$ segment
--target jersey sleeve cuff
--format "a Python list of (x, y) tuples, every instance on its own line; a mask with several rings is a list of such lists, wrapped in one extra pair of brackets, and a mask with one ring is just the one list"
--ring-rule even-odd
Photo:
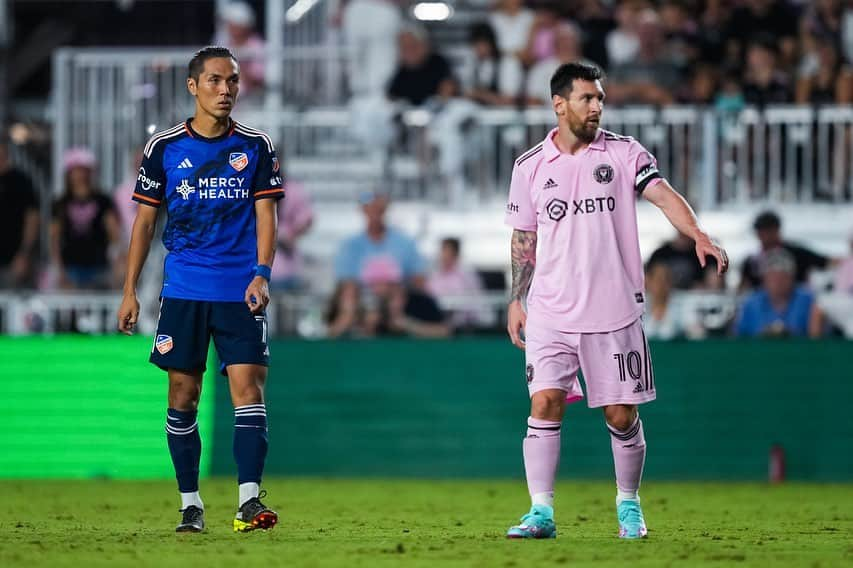
[(136, 202), (154, 207), (158, 207), (162, 204), (162, 200), (157, 199), (142, 195), (138, 193), (134, 193), (132, 196), (132, 200)]
[(256, 191), (253, 195), (255, 200), (264, 199), (280, 199), (284, 197), (285, 193), (282, 188), (273, 188)]
[(512, 220), (505, 220), (504, 224), (511, 227), (516, 230), (527, 232), (534, 232), (538, 229), (536, 225), (525, 225), (521, 223), (516, 222)]

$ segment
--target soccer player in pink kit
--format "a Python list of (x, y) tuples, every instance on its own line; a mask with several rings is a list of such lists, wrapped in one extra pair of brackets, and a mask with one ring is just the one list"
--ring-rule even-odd
[(653, 156), (635, 140), (599, 128), (605, 95), (598, 67), (573, 62), (559, 67), (551, 79), (552, 103), (559, 125), (539, 144), (517, 158), (513, 172), (505, 222), (513, 227), (511, 250), (513, 283), (507, 328), (512, 342), (526, 352), (526, 375), (532, 406), (522, 450), (532, 509), (508, 532), (509, 538), (554, 538), (556, 534), (553, 512), (554, 485), (560, 454), (561, 423), (567, 403), (583, 398), (576, 373), (583, 369), (589, 407), (603, 407), (614, 458), (617, 489), (616, 503), (620, 538), (643, 538), (647, 533), (638, 495), (646, 451), (643, 429), (636, 405), (655, 399), (655, 385), (648, 345), (642, 328), (643, 298), (643, 270), (637, 231), (636, 200), (640, 194), (658, 207), (677, 229), (695, 241), (698, 261), (704, 268), (708, 256), (715, 258), (720, 274), (728, 267), (727, 255), (699, 226), (693, 210), (660, 174)]

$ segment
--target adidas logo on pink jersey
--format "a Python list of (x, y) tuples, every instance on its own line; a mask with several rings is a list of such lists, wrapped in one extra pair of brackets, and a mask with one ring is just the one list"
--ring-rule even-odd
[(551, 178), (549, 178), (546, 182), (543, 187), (543, 191), (544, 190), (552, 189), (558, 187), (558, 184)]

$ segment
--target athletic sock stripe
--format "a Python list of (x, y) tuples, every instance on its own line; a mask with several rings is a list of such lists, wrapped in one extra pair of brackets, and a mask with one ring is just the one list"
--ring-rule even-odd
[(263, 429), (267, 428), (265, 426), (257, 425), (256, 425), (235, 424), (234, 427), (237, 428), (254, 428)]
[(234, 407), (236, 409), (234, 410), (239, 410), (251, 408), (256, 408), (260, 407), (261, 408), (265, 407), (265, 403), (258, 403), (254, 404), (246, 405)]
[(265, 417), (268, 415), (265, 413), (247, 413), (245, 414), (241, 414), (235, 415), (235, 418), (239, 418), (253, 416), (258, 416)]
[(173, 426), (173, 425), (167, 423), (166, 426), (168, 429), (180, 432), (185, 431), (189, 431), (193, 430), (197, 428), (198, 424), (197, 422), (193, 422), (190, 426), (186, 427)]
[(637, 435), (639, 431), (641, 423), (639, 417), (632, 426), (624, 433), (614, 429), (608, 423), (608, 429), (613, 437), (621, 441), (626, 441), (631, 439)]
[(538, 426), (533, 426), (529, 424), (528, 423), (528, 428), (539, 430), (559, 431), (561, 428), (561, 426), (546, 427)]

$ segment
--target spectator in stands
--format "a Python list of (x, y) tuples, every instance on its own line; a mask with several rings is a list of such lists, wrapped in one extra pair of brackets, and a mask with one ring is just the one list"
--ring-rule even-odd
[(581, 49), (581, 33), (578, 27), (570, 22), (562, 22), (557, 28), (553, 37), (554, 45), (554, 56), (538, 62), (530, 70), (527, 75), (525, 91), (528, 105), (551, 105), (550, 80), (552, 75), (561, 64), (578, 61), (593, 63), (584, 59)]
[(12, 166), (7, 143), (0, 140), (0, 208), (0, 289), (25, 287), (32, 284), (34, 257), (37, 253), (36, 246), (38, 241), (39, 225), (39, 203), (33, 184), (26, 174)]
[(691, 17), (687, 5), (682, 0), (664, 0), (659, 3), (658, 8), (661, 24), (661, 28), (665, 38), (665, 51), (669, 53), (675, 65), (682, 69), (700, 58), (700, 39), (697, 22)]
[(643, 318), (643, 327), (647, 337), (654, 339), (670, 340), (684, 335), (682, 324), (678, 311), (673, 305), (672, 299), (673, 283), (673, 273), (668, 264), (661, 262), (652, 262), (647, 266), (645, 275), (646, 297), (646, 312)]
[(546, 3), (540, 5), (536, 8), (526, 47), (523, 52), (522, 61), (525, 65), (529, 66), (555, 55), (554, 46), (554, 38), (560, 19), (556, 4)]
[(368, 264), (363, 275), (365, 284), (362, 295), (362, 304), (364, 308), (363, 331), (366, 336), (399, 335), (427, 338), (440, 338), (450, 336), (451, 328), (434, 298), (422, 290), (409, 288), (402, 283), (402, 274), (395, 265), (379, 259)]
[(584, 0), (576, 7), (575, 19), (580, 29), (584, 30), (582, 52), (592, 61), (604, 69), (609, 68), (606, 40), (610, 33), (616, 27), (616, 23), (609, 9), (602, 0)]
[(674, 288), (684, 290), (701, 287), (703, 280), (703, 271), (696, 258), (694, 241), (678, 231), (672, 240), (666, 242), (652, 253), (647, 264), (647, 270), (651, 271), (652, 266), (658, 264), (665, 265), (669, 270), (669, 278)]
[(718, 80), (718, 73), (714, 66), (704, 63), (696, 63), (690, 67), (686, 89), (679, 92), (679, 101), (690, 104), (709, 105), (713, 104), (717, 94)]
[(761, 107), (772, 104), (780, 104), (789, 103), (793, 100), (793, 96), (788, 76), (780, 70), (777, 62), (778, 56), (776, 45), (765, 35), (750, 42), (746, 49), (745, 66), (742, 79), (744, 99), (746, 103)]
[(366, 231), (346, 240), (341, 246), (336, 256), (335, 265), (336, 278), (340, 287), (340, 305), (335, 318), (329, 326), (329, 334), (334, 337), (344, 333), (355, 325), (355, 319), (358, 312), (357, 305), (353, 303), (353, 299), (358, 297), (357, 290), (367, 284), (365, 277), (373, 271), (378, 271), (377, 265), (387, 267), (387, 271), (401, 274), (401, 283), (415, 289), (424, 289), (426, 266), (418, 251), (414, 240), (395, 228), (388, 225), (384, 219), (390, 201), (386, 194), (378, 192), (370, 192), (362, 195), (359, 200), (366, 219)]
[(339, 282), (330, 298), (323, 317), (327, 330), (327, 336), (333, 338), (359, 336), (363, 335), (364, 310), (360, 300), (360, 292), (358, 286), (351, 286), (349, 282)]
[[(480, 278), (476, 272), (462, 265), (460, 258), (460, 252), (461, 244), (458, 238), (449, 237), (442, 240), (436, 269), (430, 275), (427, 281), (427, 290), (442, 303), (445, 298), (453, 296), (464, 296), (470, 299), (470, 304), (475, 304), (482, 294), (483, 288)], [(454, 328), (477, 326), (489, 319), (476, 309), (458, 309), (451, 315), (451, 322)]]
[(799, 104), (827, 105), (836, 104), (849, 104), (853, 98), (853, 74), (848, 66), (843, 64), (834, 42), (829, 38), (822, 36), (818, 36), (809, 41), (812, 51), (807, 53), (801, 66), (796, 86), (795, 101)]
[(404, 102), (416, 106), (420, 106), (434, 97), (448, 98), (457, 93), (457, 86), (448, 61), (441, 55), (431, 50), (425, 31), (419, 27), (411, 26), (398, 33), (398, 66), (388, 87), (387, 94), (390, 99)]
[(641, 0), (629, 0), (618, 3), (614, 14), (618, 26), (609, 32), (605, 40), (608, 65), (608, 69), (617, 66), (627, 64), (635, 60), (639, 52), (640, 42), (637, 31), (640, 14), (649, 8), (648, 2)]
[(805, 5), (803, 13), (799, 21), (800, 40), (802, 48), (806, 53), (815, 49), (813, 42), (820, 40), (827, 41), (839, 50), (842, 42), (842, 26), (844, 11), (842, 0), (813, 0)]
[(781, 234), (781, 220), (773, 211), (767, 211), (758, 215), (755, 220), (753, 226), (761, 245), (761, 251), (749, 256), (744, 262), (741, 273), (742, 277), (740, 286), (741, 290), (756, 288), (761, 285), (767, 264), (767, 259), (770, 254), (780, 249), (785, 251), (792, 257), (794, 264), (794, 279), (797, 284), (807, 284), (809, 272), (814, 268), (826, 269), (830, 263), (830, 259), (798, 245), (783, 240)]
[(778, 248), (769, 252), (765, 258), (765, 268), (762, 288), (749, 295), (744, 301), (740, 309), (735, 328), (737, 335), (751, 337), (819, 335), (819, 330), (810, 331), (811, 321), (816, 318), (815, 302), (812, 293), (804, 287), (795, 285), (796, 266), (794, 257), (783, 249)]
[(630, 61), (616, 64), (611, 66), (607, 91), (608, 99), (617, 104), (651, 104), (660, 105), (674, 102), (676, 93), (681, 81), (681, 73), (671, 54), (666, 52), (663, 32), (658, 14), (653, 10), (647, 9), (642, 12), (638, 18), (636, 26), (636, 34), (640, 43), (636, 57)]
[(243, 0), (232, 0), (225, 3), (217, 15), (218, 19), (216, 32), (213, 39), (213, 44), (228, 47), (238, 58), (240, 62), (240, 93), (241, 99), (254, 95), (258, 95), (264, 84), (265, 62), (264, 55), (265, 43), (262, 37), (255, 29), (255, 13), (251, 6)]
[(280, 290), (298, 290), (304, 288), (303, 273), (303, 260), (297, 248), (297, 243), (310, 229), (313, 223), (314, 215), (310, 199), (301, 183), (288, 179), (286, 183), (286, 199), (279, 203), (278, 210), (277, 252), (269, 288)]
[(502, 55), (498, 49), (494, 32), (489, 24), (485, 23), (473, 24), (469, 30), (469, 44), (472, 51), (471, 66), (465, 74), (463, 86), (465, 96), (478, 103), (486, 105), (510, 105), (516, 102), (521, 89), (523, 71), (519, 62), (515, 57)]
[(490, 15), (489, 21), (496, 34), (498, 46), (502, 54), (517, 57), (520, 61), (524, 60), (525, 52), (534, 22), (535, 16), (532, 11), (524, 7), (524, 0), (499, 0), (497, 6)]
[(83, 148), (72, 148), (66, 152), (63, 162), (65, 177), (65, 192), (55, 203), (53, 209), (53, 218), (50, 229), (50, 253), (56, 285), (65, 289), (102, 289), (113, 287), (118, 281), (119, 274), (114, 273), (113, 266), (121, 241), (121, 236), (118, 217), (112, 200), (95, 189), (93, 175), (96, 162), (92, 152)]
[(348, 56), (348, 75), (350, 88), (354, 95), (371, 97), (384, 94), (387, 85), (394, 71), (397, 54), (396, 38), (403, 24), (399, 8), (393, 0), (350, 0), (343, 9), (342, 26), (344, 39), (349, 49)]
[(753, 38), (760, 36), (766, 37), (766, 44), (778, 47), (780, 63), (784, 66), (793, 66), (796, 62), (797, 49), (798, 19), (796, 9), (785, 0), (746, 0), (732, 11), (725, 32), (727, 47), (727, 63), (739, 63), (747, 58), (747, 43)]
[(853, 295), (853, 230), (849, 236), (850, 254), (840, 262), (836, 270), (834, 285), (834, 292), (841, 294), (848, 294)]

